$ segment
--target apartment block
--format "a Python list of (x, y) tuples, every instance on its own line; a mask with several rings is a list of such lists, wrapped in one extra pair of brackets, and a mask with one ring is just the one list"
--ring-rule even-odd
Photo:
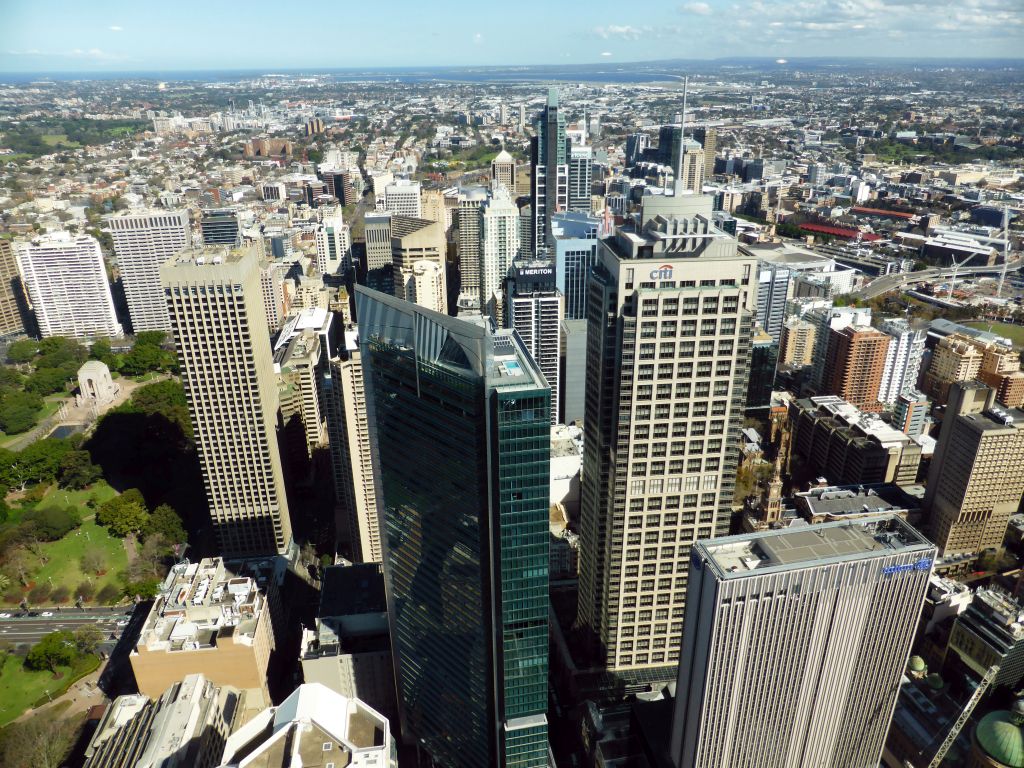
[(843, 328), (831, 330), (829, 338), (821, 389), (820, 393), (838, 396), (864, 411), (877, 411), (882, 409), (878, 399), (885, 371), (886, 357), (891, 340), (890, 336), (869, 326), (849, 325)]

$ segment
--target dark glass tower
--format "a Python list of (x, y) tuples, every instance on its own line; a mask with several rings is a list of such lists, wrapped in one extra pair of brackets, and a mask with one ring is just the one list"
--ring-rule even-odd
[(535, 254), (541, 249), (553, 247), (550, 218), (554, 213), (567, 210), (569, 190), (568, 144), (564, 114), (560, 111), (557, 90), (553, 88), (549, 90), (547, 104), (535, 124), (536, 134), (532, 141), (531, 153), (532, 171), (532, 188), (531, 205), (533, 220), (531, 251)]
[(371, 441), (383, 534), (382, 547), (399, 703), (399, 724), (403, 740), (427, 750), (437, 766), (547, 767), (548, 540), (550, 389), (514, 330), (496, 332), (357, 286), (356, 295)]

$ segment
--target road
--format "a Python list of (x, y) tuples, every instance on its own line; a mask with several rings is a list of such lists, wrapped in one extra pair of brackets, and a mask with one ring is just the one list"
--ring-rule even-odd
[(28, 646), (36, 643), (46, 634), (60, 630), (72, 631), (86, 625), (96, 625), (103, 631), (104, 637), (109, 639), (112, 633), (119, 638), (126, 627), (119, 627), (118, 622), (126, 620), (131, 621), (133, 617), (126, 614), (134, 612), (134, 606), (128, 607), (122, 606), (114, 608), (90, 608), (82, 609), (63, 607), (59, 611), (55, 608), (33, 608), (31, 613), (53, 612), (53, 617), (21, 615), (25, 612), (18, 610), (7, 610), (12, 614), (11, 618), (0, 619), (0, 644), (11, 646), (23, 645)]
[[(930, 268), (921, 271), (889, 275), (877, 278), (859, 291), (854, 293), (858, 298), (871, 299), (893, 290), (902, 290), (910, 284), (920, 282), (942, 280), (953, 277), (953, 268)], [(980, 274), (998, 275), (1003, 269), (1002, 265), (987, 267), (962, 267), (956, 271), (957, 278)], [(1019, 271), (1024, 263), (1024, 259), (1019, 259), (1006, 265), (1007, 273)]]

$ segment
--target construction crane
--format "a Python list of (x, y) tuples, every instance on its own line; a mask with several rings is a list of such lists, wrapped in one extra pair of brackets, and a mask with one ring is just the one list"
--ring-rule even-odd
[(969, 718), (975, 708), (1000, 671), (1000, 665), (996, 664), (989, 667), (978, 686), (969, 699), (944, 740), (931, 760), (928, 764), (928, 768), (938, 768)]

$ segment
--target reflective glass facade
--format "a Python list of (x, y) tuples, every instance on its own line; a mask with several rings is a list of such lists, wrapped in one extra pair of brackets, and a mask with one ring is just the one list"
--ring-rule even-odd
[(382, 545), (403, 740), (421, 745), (440, 767), (514, 766), (522, 768), (547, 766), (547, 612), (549, 437), (550, 393), (541, 373), (512, 332), (495, 335), (483, 327), (447, 317), (372, 291), (357, 287), (357, 304), (375, 474), (379, 476)]

